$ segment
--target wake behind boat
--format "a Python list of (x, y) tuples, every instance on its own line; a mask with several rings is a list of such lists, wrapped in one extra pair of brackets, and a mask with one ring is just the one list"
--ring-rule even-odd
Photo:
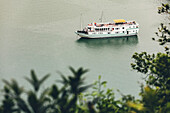
[(116, 19), (118, 20), (114, 20), (114, 22), (108, 22), (94, 23), (96, 22), (88, 24), (89, 25), (82, 30), (79, 30), (75, 32), (76, 34), (82, 38), (106, 38), (117, 37), (130, 36), (134, 36), (138, 34), (139, 30), (139, 24), (135, 21), (126, 21), (123, 19)]

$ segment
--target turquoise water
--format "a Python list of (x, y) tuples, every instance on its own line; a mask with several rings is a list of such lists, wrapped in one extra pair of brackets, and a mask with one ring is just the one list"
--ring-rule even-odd
[[(86, 83), (92, 83), (97, 79), (99, 75), (102, 75), (102, 80), (108, 80), (108, 87), (113, 87), (115, 90), (118, 89), (125, 94), (129, 94), (130, 93), (137, 96), (140, 89), (137, 82), (141, 80), (142, 75), (132, 70), (129, 64), (134, 61), (131, 58), (134, 52), (146, 51), (150, 53), (158, 52), (164, 50), (157, 43), (152, 41), (151, 37), (156, 37), (154, 34), (161, 21), (164, 21), (164, 16), (158, 15), (157, 12), (157, 8), (161, 3), (154, 0), (85, 0), (41, 0), (13, 0), (9, 1), (5, 0), (1, 0), (0, 3), (0, 79), (5, 79), (9, 80), (13, 78), (17, 79), (23, 85), (29, 86), (24, 80), (24, 76), (29, 76), (31, 69), (34, 69), (39, 77), (41, 77), (47, 73), (51, 73), (51, 76), (43, 87), (46, 87), (54, 83), (56, 79), (60, 79), (60, 78), (56, 71), (61, 71), (64, 75), (69, 75), (68, 66), (72, 66), (77, 69), (82, 66), (82, 67), (90, 69), (86, 76)], [(89, 23), (99, 21), (102, 11), (104, 12), (103, 21), (112, 21), (115, 19), (136, 20), (140, 25), (140, 29), (138, 37), (105, 39), (99, 40), (98, 39), (92, 40), (86, 40), (80, 39), (73, 33), (80, 28), (80, 15), (83, 14), (83, 26)], [(2, 87), (2, 81), (0, 84)]]

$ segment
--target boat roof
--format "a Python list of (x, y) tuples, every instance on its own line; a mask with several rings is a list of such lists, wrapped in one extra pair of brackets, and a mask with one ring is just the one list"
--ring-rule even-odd
[(127, 22), (123, 19), (117, 19), (112, 21), (116, 22), (114, 23), (120, 23)]

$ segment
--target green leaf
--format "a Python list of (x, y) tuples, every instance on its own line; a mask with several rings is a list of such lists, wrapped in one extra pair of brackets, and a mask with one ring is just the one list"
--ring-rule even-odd
[(40, 86), (50, 75), (51, 74), (48, 74), (46, 75), (40, 80), (39, 81)]
[(107, 81), (104, 81), (100, 84), (103, 85), (107, 84)]
[(101, 80), (101, 75), (100, 76), (99, 74), (98, 79)]

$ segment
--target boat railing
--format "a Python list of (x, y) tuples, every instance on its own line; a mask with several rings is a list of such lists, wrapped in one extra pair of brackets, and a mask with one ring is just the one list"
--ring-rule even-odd
[[(98, 27), (109, 26), (115, 26), (128, 25), (136, 25), (136, 22), (134, 21), (126, 21), (128, 22), (115, 23), (106, 23), (108, 24), (104, 23), (103, 24), (101, 23), (95, 23), (94, 26)], [(88, 25), (91, 26), (92, 26), (92, 25)]]

